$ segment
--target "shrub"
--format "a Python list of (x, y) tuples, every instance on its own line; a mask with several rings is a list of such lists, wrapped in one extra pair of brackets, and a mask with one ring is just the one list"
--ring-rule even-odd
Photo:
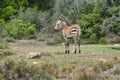
[(96, 74), (94, 72), (90, 72), (86, 70), (82, 70), (77, 74), (79, 75), (75, 77), (74, 80), (96, 80)]
[(108, 70), (112, 68), (114, 64), (113, 61), (108, 61), (106, 62), (101, 62), (99, 65), (102, 71), (104, 71)]
[(15, 62), (16, 61), (8, 60), (6, 61), (5, 61), (3, 65), (0, 65), (0, 75), (1, 73), (0, 78), (1, 80), (5, 79), (3, 80), (22, 80), (20, 79), (25, 80), (31, 80), (29, 79), (38, 80), (44, 80), (42, 79), (49, 80), (53, 80), (53, 78), (54, 76), (48, 71), (54, 67), (52, 66), (51, 65), (51, 64), (46, 67), (46, 65), (47, 64), (42, 64), (45, 65), (45, 67), (38, 66), (34, 66), (30, 65), (28, 66), (24, 60)]
[(105, 36), (104, 30), (103, 32), (102, 29), (101, 29), (99, 24), (103, 23), (102, 22), (102, 18), (99, 17), (101, 16), (97, 13), (98, 14), (92, 13), (94, 14), (88, 14), (84, 15), (86, 14), (82, 15), (82, 19), (80, 20), (78, 20), (78, 24), (81, 26), (81, 30), (83, 35), (82, 34), (82, 39), (86, 40), (85, 41), (85, 42), (90, 43), (98, 43), (100, 38)]
[(27, 38), (31, 36), (31, 35), (35, 35), (36, 32), (35, 25), (30, 23), (25, 23), (21, 20), (13, 19), (15, 20), (11, 20), (6, 26), (6, 36), (8, 37), (12, 37), (18, 39)]
[(115, 43), (120, 43), (120, 37), (116, 37), (114, 38), (110, 38), (108, 39), (108, 43), (114, 44)]
[(50, 39), (46, 39), (46, 44), (49, 45), (55, 45), (56, 43), (56, 41), (52, 38), (48, 38)]
[(6, 34), (4, 34), (8, 37), (15, 37), (15, 36), (17, 33), (14, 27), (12, 26), (10, 26), (6, 28)]
[(50, 24), (48, 24), (49, 22), (48, 23), (49, 18), (47, 17), (49, 17), (49, 13), (45, 11), (43, 13), (42, 11), (37, 9), (38, 8), (31, 8), (29, 7), (26, 9), (22, 7), (21, 7), (18, 12), (17, 20), (18, 19), (22, 20), (27, 23), (32, 23), (36, 25), (35, 28), (40, 31), (43, 27), (45, 27), (49, 26), (50, 28)]
[(39, 75), (38, 73), (35, 79), (40, 80), (45, 80), (43, 79), (48, 80), (53, 80), (53, 75), (51, 74), (46, 70), (41, 70), (39, 73)]
[(29, 26), (27, 30), (27, 33), (29, 36), (35, 34), (36, 28), (35, 30), (35, 25), (33, 25), (29, 24)]
[(101, 38), (99, 41), (100, 44), (106, 44), (107, 42), (108, 41), (104, 38)]
[(99, 73), (100, 73), (100, 67), (98, 66), (94, 66), (93, 69), (94, 72)]
[(63, 36), (61, 35), (56, 35), (55, 34), (54, 39), (56, 43), (60, 43), (64, 42)]
[(11, 6), (5, 6), (7, 7), (3, 8), (2, 13), (5, 13), (3, 14), (2, 14), (2, 18), (6, 20), (10, 18), (8, 17), (12, 15), (17, 11)]
[(4, 27), (5, 23), (4, 19), (0, 19), (0, 39), (1, 41), (1, 37), (3, 36)]

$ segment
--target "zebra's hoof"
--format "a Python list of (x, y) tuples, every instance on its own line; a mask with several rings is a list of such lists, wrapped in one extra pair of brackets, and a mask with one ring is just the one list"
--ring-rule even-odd
[(76, 54), (77, 50), (76, 51), (75, 49), (74, 54)]
[(68, 55), (70, 53), (69, 49), (68, 51)]
[(79, 55), (81, 52), (81, 50), (79, 50)]
[(67, 54), (67, 50), (65, 50), (65, 54)]
[(65, 50), (65, 54), (69, 54), (71, 52), (68, 50), (69, 51)]

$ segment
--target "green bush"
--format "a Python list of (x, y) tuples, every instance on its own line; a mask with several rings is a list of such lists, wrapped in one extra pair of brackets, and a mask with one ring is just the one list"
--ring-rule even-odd
[(120, 9), (117, 7), (112, 7), (111, 9), (110, 7), (111, 14), (116, 15), (119, 11)]
[(5, 6), (7, 7), (3, 8), (1, 17), (6, 20), (10, 18), (9, 17), (15, 13), (17, 11), (11, 6)]
[(84, 44), (85, 42), (88, 43), (98, 43), (100, 38), (105, 36), (104, 30), (103, 32), (102, 29), (100, 27), (101, 21), (102, 23), (102, 18), (99, 17), (101, 16), (97, 13), (98, 14), (93, 13), (91, 14), (86, 14), (86, 15), (84, 14), (82, 15), (82, 19), (80, 20), (78, 20), (78, 24), (80, 25), (82, 30), (81, 29), (82, 33), (82, 39), (86, 40), (85, 41)]
[(102, 71), (106, 71), (112, 68), (114, 64), (114, 62), (112, 61), (109, 61), (105, 62), (100, 62), (99, 67), (100, 67)]
[(104, 38), (101, 38), (99, 41), (100, 44), (106, 44), (107, 42), (108, 41)]
[(5, 35), (8, 37), (12, 37), (16, 39), (28, 38), (29, 36), (34, 35), (35, 35), (36, 32), (35, 25), (30, 23), (25, 23), (21, 20), (13, 19), (15, 20), (11, 20), (6, 26), (6, 31)]
[(15, 38), (17, 34), (16, 28), (15, 28), (12, 26), (8, 26), (7, 28), (6, 26), (6, 31), (5, 35), (8, 37), (14, 37)]
[(3, 34), (5, 27), (4, 28), (5, 23), (4, 19), (0, 19), (0, 41), (3, 36)]
[(29, 26), (27, 30), (27, 33), (30, 37), (30, 35), (34, 35), (36, 33), (35, 30), (36, 32), (35, 25), (33, 25), (29, 24)]

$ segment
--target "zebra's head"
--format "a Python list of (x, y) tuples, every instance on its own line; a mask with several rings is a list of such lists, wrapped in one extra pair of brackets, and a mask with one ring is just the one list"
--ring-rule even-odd
[(55, 25), (54, 31), (58, 31), (62, 30), (66, 25), (67, 27), (67, 24), (64, 19), (60, 18), (62, 19), (59, 18)]

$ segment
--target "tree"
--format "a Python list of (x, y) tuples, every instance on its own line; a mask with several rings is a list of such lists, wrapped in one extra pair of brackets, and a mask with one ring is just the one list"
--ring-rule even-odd
[(28, 4), (27, 0), (2, 0), (1, 3), (0, 8), (0, 12), (1, 16), (0, 14), (0, 19), (4, 19), (6, 21), (7, 19), (8, 21), (10, 16), (15, 14), (20, 7), (21, 6), (27, 6)]

